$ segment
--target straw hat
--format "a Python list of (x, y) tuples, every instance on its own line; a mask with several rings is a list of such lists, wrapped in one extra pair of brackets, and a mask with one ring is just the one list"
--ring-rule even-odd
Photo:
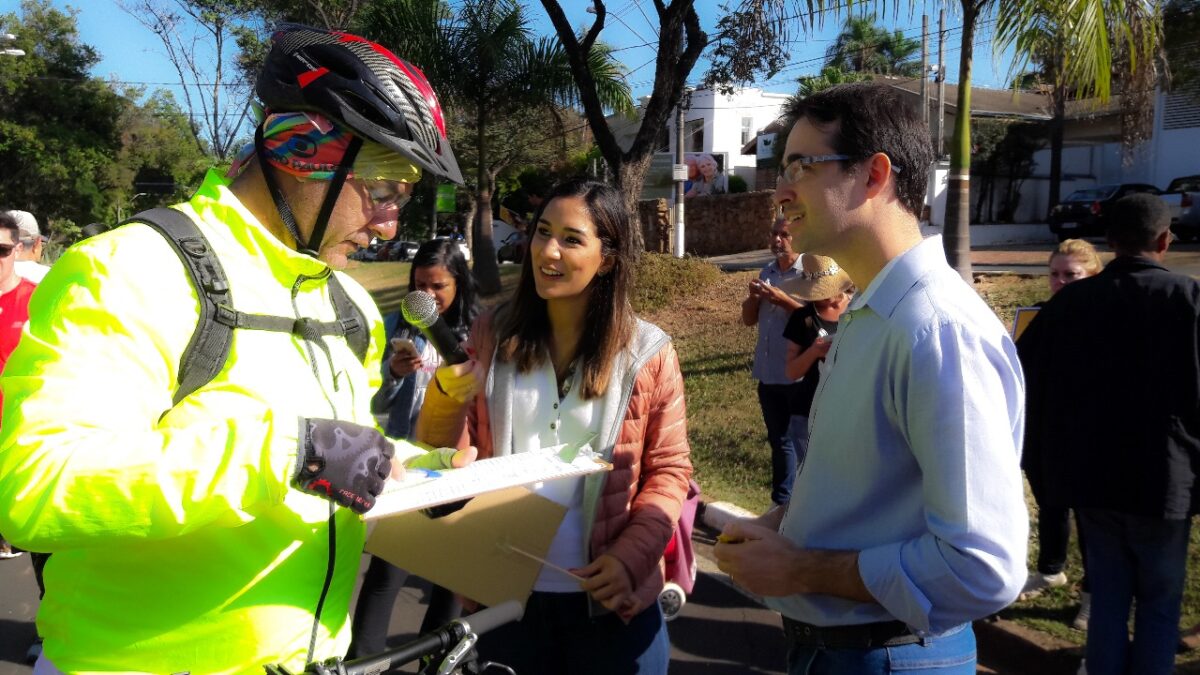
[(779, 287), (786, 292), (803, 300), (823, 300), (831, 298), (844, 291), (852, 282), (848, 274), (832, 258), (811, 254), (802, 254), (801, 269), (798, 275), (780, 283)]

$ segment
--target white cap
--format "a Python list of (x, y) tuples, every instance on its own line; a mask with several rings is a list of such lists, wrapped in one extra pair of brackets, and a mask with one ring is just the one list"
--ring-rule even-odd
[(6, 212), (16, 220), (20, 233), (20, 238), (23, 240), (39, 238), (41, 234), (37, 220), (30, 212), (19, 210), (10, 210)]

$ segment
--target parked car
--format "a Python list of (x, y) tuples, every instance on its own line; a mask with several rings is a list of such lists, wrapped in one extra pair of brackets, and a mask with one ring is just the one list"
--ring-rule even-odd
[(507, 260), (516, 263), (521, 263), (524, 257), (527, 243), (525, 235), (521, 232), (517, 231), (511, 233), (502, 241), (500, 246), (497, 250), (497, 262), (502, 263)]
[(363, 261), (377, 261), (380, 250), (388, 243), (380, 240), (375, 240), (367, 247), (359, 250), (348, 256), (352, 259)]
[[(454, 240), (457, 242), (459, 249), (463, 255), (465, 260), (469, 263), (471, 259), (471, 254), (470, 249), (465, 240), (460, 237), (454, 237)], [(452, 237), (442, 236), (438, 236), (434, 239), (447, 239)]]
[(420, 246), (417, 242), (409, 241), (399, 241), (394, 244), (393, 249), (393, 260), (403, 261), (407, 261), (411, 260), (418, 250)]
[(1175, 178), (1160, 196), (1171, 212), (1172, 229), (1181, 239), (1190, 240), (1200, 239), (1200, 175)]
[(1118, 199), (1127, 195), (1137, 193), (1147, 193), (1157, 195), (1162, 192), (1156, 187), (1148, 184), (1119, 184), (1115, 185), (1102, 185), (1074, 191), (1051, 210), (1049, 217), (1049, 226), (1060, 242), (1070, 238), (1094, 236), (1104, 236), (1107, 229), (1112, 204)]

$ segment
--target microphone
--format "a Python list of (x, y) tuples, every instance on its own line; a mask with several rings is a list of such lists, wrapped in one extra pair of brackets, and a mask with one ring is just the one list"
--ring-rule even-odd
[(401, 302), (401, 313), (406, 321), (419, 329), (448, 365), (453, 365), (465, 362), (469, 357), (462, 348), (458, 339), (439, 314), (436, 301), (433, 296), (422, 291), (412, 291)]

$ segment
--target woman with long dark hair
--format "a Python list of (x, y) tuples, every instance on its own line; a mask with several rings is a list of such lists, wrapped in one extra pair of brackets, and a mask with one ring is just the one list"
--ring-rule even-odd
[[(564, 444), (589, 445), (614, 466), (610, 472), (546, 483), (536, 491), (568, 509), (545, 558), (555, 567), (572, 570), (582, 581), (548, 565), (541, 569), (521, 622), (487, 633), (479, 643), (480, 657), (512, 666), (519, 673), (666, 673), (670, 648), (657, 596), (664, 584), (662, 555), (680, 513), (691, 473), (681, 372), (670, 338), (660, 329), (635, 317), (630, 302), (632, 279), (629, 217), (619, 191), (600, 183), (575, 180), (552, 189), (535, 218), (517, 290), (509, 303), (478, 321), (470, 339), (477, 360), (438, 370), (421, 414), (417, 438), (436, 444), (462, 444), (463, 429), (482, 457), (501, 456)], [(486, 377), (489, 391), (479, 390)]]
[[(391, 438), (409, 439), (427, 388), (441, 360), (436, 350), (416, 328), (399, 318), (383, 358), (384, 383), (377, 397), (389, 411), (385, 432)], [(409, 279), (409, 292), (424, 291), (434, 298), (441, 317), (460, 340), (466, 340), (469, 329), (479, 312), (474, 282), (458, 242), (447, 239), (436, 239), (424, 243), (413, 256)], [(353, 618), (350, 657), (355, 658), (384, 652), (390, 619), (395, 601), (407, 577), (407, 572), (377, 557), (372, 557), (363, 584)], [(461, 609), (451, 593), (434, 584), (421, 631), (425, 632), (441, 626), (456, 617)]]

